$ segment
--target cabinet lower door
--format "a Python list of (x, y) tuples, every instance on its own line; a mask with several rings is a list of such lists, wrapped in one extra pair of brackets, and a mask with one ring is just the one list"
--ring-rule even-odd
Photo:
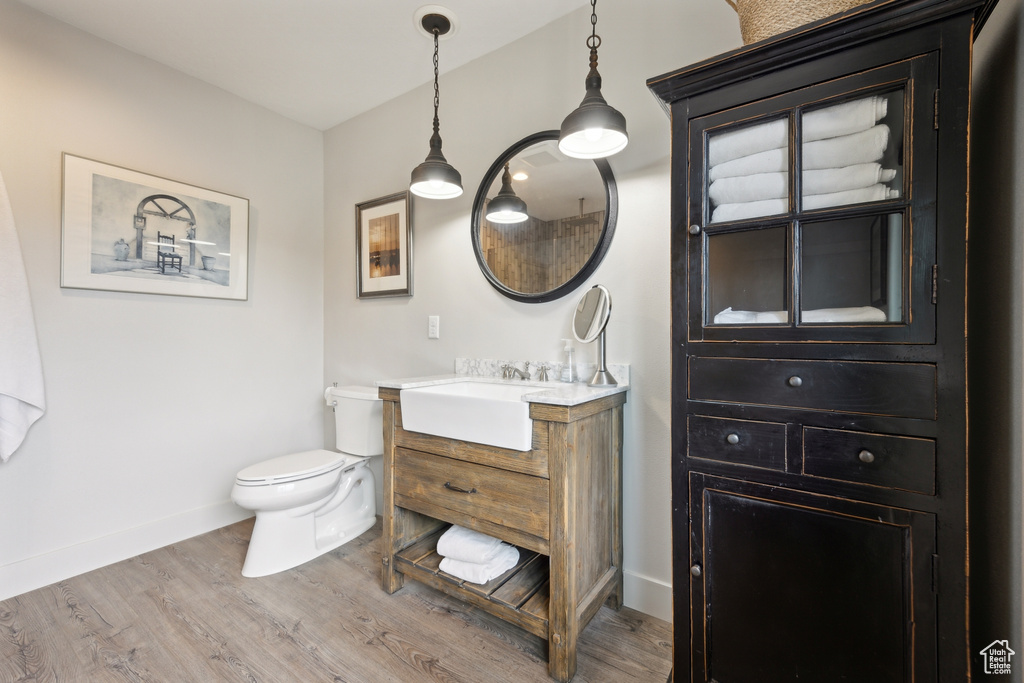
[(932, 567), (935, 544), (934, 515), (700, 474), (690, 473), (691, 549), (692, 680), (725, 683), (824, 682), (900, 683), (935, 679), (936, 638)]

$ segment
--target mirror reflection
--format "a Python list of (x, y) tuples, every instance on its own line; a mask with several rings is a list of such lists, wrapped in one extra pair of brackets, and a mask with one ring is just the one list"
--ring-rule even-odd
[(549, 301), (569, 293), (593, 272), (607, 251), (614, 229), (617, 199), (613, 176), (605, 160), (586, 160), (567, 157), (557, 149), (558, 131), (545, 131), (528, 137), (513, 146), (495, 161), (481, 183), (473, 208), (472, 235), (475, 253), (482, 271), (492, 285), (506, 296), (525, 302)]

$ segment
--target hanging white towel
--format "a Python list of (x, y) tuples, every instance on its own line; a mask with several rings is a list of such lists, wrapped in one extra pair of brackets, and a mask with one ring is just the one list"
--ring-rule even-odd
[(518, 563), (519, 559), (519, 552), (517, 548), (506, 544), (501, 544), (498, 554), (490, 561), (486, 563), (477, 563), (460, 561), (449, 557), (443, 558), (439, 565), (440, 570), (474, 584), (484, 584), (500, 576)]
[[(816, 169), (802, 172), (803, 194), (808, 195), (816, 195), (863, 188), (879, 183), (889, 182), (894, 179), (896, 171), (882, 168), (879, 163), (865, 163), (838, 168)], [(715, 205), (783, 198), (788, 197), (789, 185), (787, 172), (753, 174), (748, 176), (721, 178), (712, 182), (707, 193)]]
[[(881, 160), (888, 143), (889, 129), (885, 124), (880, 124), (859, 133), (803, 143), (802, 170), (835, 168)], [(709, 177), (711, 181), (727, 177), (746, 176), (759, 173), (784, 172), (789, 168), (789, 149), (784, 147), (749, 155), (711, 166), (709, 170)]]
[[(802, 141), (808, 142), (852, 134), (870, 129), (887, 114), (887, 99), (876, 95), (808, 112), (802, 116)], [(711, 135), (708, 142), (708, 164), (713, 166), (735, 159), (768, 150), (786, 148), (789, 142), (789, 119), (775, 119), (766, 122)]]
[(502, 544), (501, 540), (454, 524), (438, 540), (436, 551), (441, 556), (465, 562), (486, 563), (494, 559), (500, 549)]
[(0, 460), (6, 462), (23, 441), (30, 426), (44, 414), (45, 402), (41, 363), (27, 280), (10, 202), (3, 179), (0, 174)]

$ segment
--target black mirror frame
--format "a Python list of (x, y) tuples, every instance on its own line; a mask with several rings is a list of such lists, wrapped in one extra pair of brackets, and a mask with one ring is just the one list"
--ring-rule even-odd
[(593, 160), (601, 176), (605, 190), (606, 209), (604, 223), (597, 247), (583, 266), (571, 279), (551, 290), (535, 294), (528, 294), (511, 289), (498, 280), (488, 267), (480, 243), (480, 222), (488, 192), (494, 179), (498, 177), (507, 162), (520, 152), (534, 144), (546, 140), (558, 140), (559, 130), (549, 130), (527, 136), (504, 151), (489, 168), (485, 174), (474, 199), (471, 220), (471, 237), (475, 256), (481, 271), (491, 285), (507, 298), (526, 303), (542, 303), (564, 297), (576, 289), (592, 275), (607, 253), (613, 237), (617, 220), (617, 186), (608, 161), (602, 158)]

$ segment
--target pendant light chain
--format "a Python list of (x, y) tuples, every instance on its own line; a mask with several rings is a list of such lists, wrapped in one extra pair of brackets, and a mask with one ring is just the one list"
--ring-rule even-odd
[(592, 12), (591, 18), (592, 30), (592, 34), (587, 40), (587, 46), (594, 50), (595, 50), (601, 45), (601, 38), (596, 33), (597, 18), (596, 11), (596, 0), (591, 0)]
[(433, 30), (434, 46), (433, 62), (434, 70), (434, 130), (436, 134), (439, 130), (439, 120), (438, 116), (439, 102), (439, 66), (438, 52), (439, 30), (435, 27)]

